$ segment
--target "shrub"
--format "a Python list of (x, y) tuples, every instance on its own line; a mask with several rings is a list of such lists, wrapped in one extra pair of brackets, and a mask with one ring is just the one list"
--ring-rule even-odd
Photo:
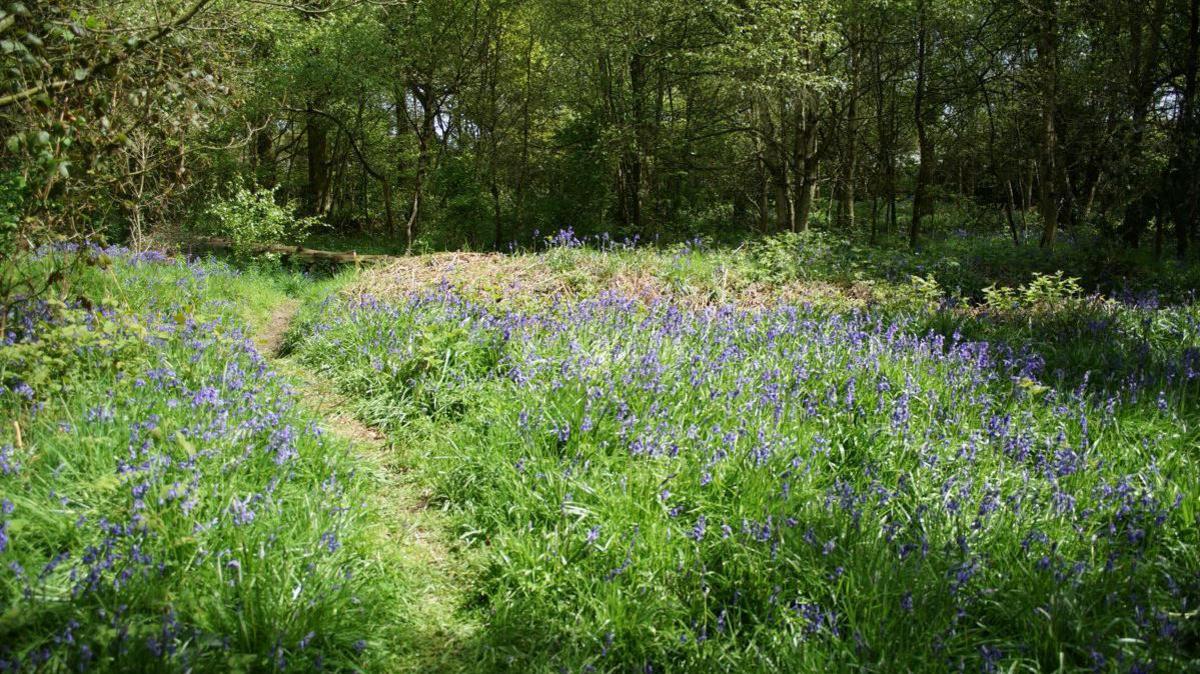
[(1064, 277), (1063, 272), (1059, 271), (1053, 274), (1035, 274), (1032, 280), (1021, 288), (1022, 297), (1027, 305), (1038, 307), (1057, 307), (1077, 299), (1082, 295), (1082, 289), (1078, 283), (1079, 279), (1071, 277)]
[(809, 230), (802, 232), (788, 232), (765, 238), (751, 244), (748, 252), (752, 262), (750, 274), (754, 280), (777, 283), (799, 280), (813, 280), (850, 281), (863, 279), (866, 266), (864, 250), (854, 245), (848, 240), (818, 230)]
[(301, 240), (321, 222), (316, 217), (296, 217), (294, 205), (290, 202), (281, 205), (276, 202), (273, 189), (263, 188), (254, 190), (238, 185), (231, 198), (219, 201), (208, 209), (207, 233), (229, 239), (238, 257), (248, 257), (254, 254), (257, 247), (261, 245)]
[(926, 276), (912, 276), (908, 284), (899, 288), (899, 297), (915, 308), (934, 309), (941, 304), (945, 295), (944, 291), (935, 277), (931, 274)]
[(1034, 273), (1032, 279), (1027, 283), (1016, 288), (994, 284), (983, 289), (983, 305), (993, 312), (1010, 312), (1022, 309), (1046, 312), (1071, 308), (1081, 300), (1083, 292), (1078, 278), (1064, 276), (1062, 270), (1052, 274)]

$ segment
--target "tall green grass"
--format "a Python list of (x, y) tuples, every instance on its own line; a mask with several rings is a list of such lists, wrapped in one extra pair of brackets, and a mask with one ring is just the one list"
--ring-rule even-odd
[[(83, 270), (56, 287), (57, 298), (30, 300), (12, 310), (0, 357), (0, 599), (0, 671), (351, 671), (384, 669), (404, 627), (396, 611), (404, 585), (375, 531), (375, 516), (367, 507), (373, 489), (370, 471), (345, 443), (324, 435), (247, 336), (246, 320), (263, 320), (271, 306), (305, 281), (264, 270), (240, 272), (218, 262), (190, 262), (117, 250), (88, 249), (44, 254), (87, 256)], [(32, 266), (48, 263), (45, 257), (22, 262)]]
[[(1111, 308), (1121, 325), (1164, 319), (1154, 359), (1131, 359), (1124, 371), (1085, 361), (1068, 386), (1013, 322), (975, 315), (993, 329), (988, 343), (950, 334), (963, 317), (941, 309), (850, 311), (784, 306), (768, 310), (682, 306), (666, 300), (649, 304), (610, 293), (572, 303), (553, 300), (523, 310), (477, 303), (446, 288), (392, 303), (368, 299), (331, 301), (310, 318), (296, 344), (301, 359), (360, 400), (360, 412), (424, 453), (422, 473), (462, 516), (463, 537), (486, 551), (490, 561), (477, 589), (484, 629), (477, 644), (481, 671), (1086, 671), (1187, 670), (1200, 664), (1195, 598), (1200, 591), (1197, 383), (1200, 379), (1200, 346), (1190, 313), (1167, 318), (1150, 309)], [(1137, 332), (1125, 332), (1109, 353), (1138, 349)], [(928, 327), (947, 320), (945, 335)]]

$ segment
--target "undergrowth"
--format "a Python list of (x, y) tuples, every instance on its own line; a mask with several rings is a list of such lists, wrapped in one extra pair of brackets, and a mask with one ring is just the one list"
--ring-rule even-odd
[[(1200, 486), (1196, 476), (1200, 334), (1196, 308), (1088, 297), (1068, 275), (1026, 277), (1008, 292), (995, 285), (976, 302), (946, 291), (935, 274), (888, 284), (866, 304), (776, 302), (762, 308), (685, 300), (700, 286), (713, 293), (743, 252), (588, 250), (561, 242), (543, 261), (555, 272), (585, 278), (570, 296), (550, 293), (515, 306), (446, 283), (404, 296), (335, 298), (312, 310), (294, 339), (300, 359), (357, 398), (361, 413), (422, 452), (421, 474), (462, 518), (462, 535), (490, 559), (477, 588), (483, 627), (476, 644), (480, 669), (519, 671), (710, 671), (1187, 670), (1200, 662), (1196, 612)], [(663, 275), (677, 269), (677, 294), (623, 296), (594, 269)]]
[(191, 262), (118, 249), (48, 250), (21, 263), (38, 266), (56, 255), (86, 255), (83, 272), (59, 283), (53, 297), (20, 303), (9, 313), (0, 366), (0, 604), (0, 671), (212, 671), (355, 670), (384, 668), (404, 625), (396, 610), (404, 585), (377, 536), (373, 513), (364, 506), (372, 490), (369, 474), (344, 443), (324, 436), (248, 338), (245, 321), (262, 320), (270, 306), (306, 280), (272, 271), (239, 272), (219, 262)]

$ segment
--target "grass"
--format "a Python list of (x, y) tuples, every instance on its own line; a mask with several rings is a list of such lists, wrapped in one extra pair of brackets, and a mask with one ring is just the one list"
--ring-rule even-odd
[[(588, 246), (565, 234), (540, 253), (428, 255), (337, 278), (98, 250), (52, 301), (19, 306), (0, 356), (0, 565), (0, 669), (444, 671), (1185, 671), (1200, 666), (1200, 509), (1200, 310), (1184, 291), (1193, 267), (1135, 261), (1134, 276), (1080, 283), (1095, 296), (1038, 273), (1058, 266), (1083, 277), (1101, 265), (1051, 253), (1023, 271), (1003, 271), (1005, 255), (991, 239), (944, 238), (923, 252), (885, 257), (825, 234), (761, 240), (740, 248)], [(283, 329), (282, 359), (266, 360), (249, 339)], [(1126, 287), (1168, 289), (1163, 295), (1120, 293)]]
[[(1197, 314), (1193, 307), (1152, 308), (1053, 293), (1004, 310), (967, 306), (891, 285), (858, 310), (834, 302), (741, 309), (713, 300), (729, 253), (618, 251), (603, 254), (567, 247), (512, 264), (522, 273), (534, 264), (556, 276), (518, 304), (494, 302), (505, 277), (448, 287), (429, 284), (415, 294), (334, 299), (306, 319), (296, 341), (299, 359), (359, 400), (360, 414), (424, 454), (418, 469), (459, 516), (462, 536), (487, 556), (472, 612), (484, 622), (475, 644), (479, 669), (525, 671), (1111, 670), (1184, 670), (1197, 666), (1197, 508)], [(613, 294), (613, 279), (637, 270), (664, 291), (636, 296)], [(1079, 330), (1059, 352), (1043, 353), (1067, 328)]]
[(298, 284), (296, 278), (262, 272), (239, 273), (220, 263), (187, 263), (118, 251), (84, 251), (90, 262), (61, 301), (33, 301), (15, 310), (0, 361), (3, 466), (0, 553), (0, 669), (136, 671), (252, 671), (386, 668), (392, 643), (405, 627), (395, 609), (405, 584), (378, 535), (377, 515), (362, 506), (373, 489), (368, 473), (345, 442), (318, 434), (315, 419), (297, 407), (289, 386), (251, 345), (244, 326), (267, 315), (270, 306)]

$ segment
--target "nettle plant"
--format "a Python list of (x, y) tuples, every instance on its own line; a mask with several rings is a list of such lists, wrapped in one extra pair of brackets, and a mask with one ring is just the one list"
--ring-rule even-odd
[(275, 200), (275, 189), (267, 188), (252, 189), (239, 185), (230, 198), (219, 201), (209, 208), (206, 228), (210, 234), (229, 239), (238, 257), (248, 257), (256, 253), (256, 247), (267, 244), (302, 240), (314, 228), (321, 224), (317, 217), (297, 217), (295, 205), (291, 202), (280, 204)]

